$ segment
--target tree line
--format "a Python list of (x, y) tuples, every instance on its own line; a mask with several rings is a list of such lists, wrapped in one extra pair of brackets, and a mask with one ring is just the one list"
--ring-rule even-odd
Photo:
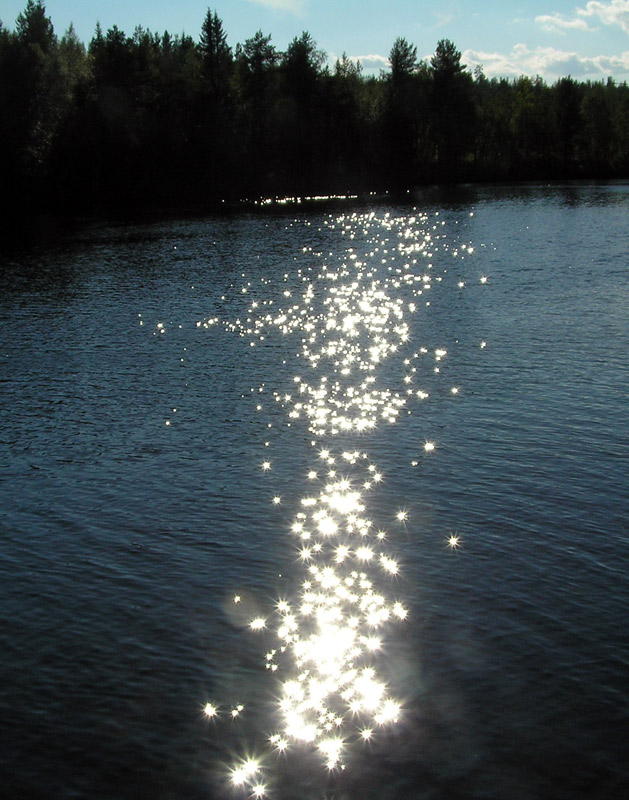
[(261, 30), (232, 49), (218, 13), (208, 9), (197, 41), (185, 34), (156, 33), (138, 26), (130, 37), (115, 25), (104, 33), (99, 24), (87, 47), (71, 27), (59, 38), (41, 0), (28, 0), (12, 31), (0, 24), (0, 201), (5, 208), (86, 210), (119, 205), (176, 205), (279, 194), (322, 194), (404, 189), (427, 182), (627, 177), (629, 173), (629, 88), (612, 80), (579, 82), (567, 76), (549, 86), (542, 78), (488, 79), (479, 67), (471, 74), (453, 42), (442, 38), (429, 62), (417, 59), (417, 48), (402, 36), (395, 40), (389, 55), (390, 67), (376, 76), (364, 76), (360, 65), (344, 55), (331, 67), (308, 31), (296, 36), (282, 53)]

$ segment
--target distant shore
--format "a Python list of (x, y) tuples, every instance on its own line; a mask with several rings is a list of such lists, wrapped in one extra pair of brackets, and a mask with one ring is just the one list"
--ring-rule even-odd
[(434, 184), (530, 180), (621, 179), (629, 177), (629, 86), (612, 80), (579, 82), (567, 76), (549, 86), (542, 78), (488, 79), (479, 67), (470, 73), (453, 41), (440, 39), (429, 62), (418, 60), (416, 47), (401, 36), (392, 43), (388, 68), (376, 76), (363, 76), (360, 65), (343, 55), (331, 70), (308, 31), (296, 36), (283, 53), (260, 31), (232, 49), (217, 13), (208, 10), (198, 41), (186, 35), (158, 34), (139, 27), (129, 37), (115, 25), (105, 32), (98, 27), (87, 47), (71, 28), (59, 39), (42, 2), (30, 2), (12, 30), (0, 27), (0, 212), (8, 219), (30, 214), (73, 216), (149, 209), (232, 206), (242, 198), (399, 193)]

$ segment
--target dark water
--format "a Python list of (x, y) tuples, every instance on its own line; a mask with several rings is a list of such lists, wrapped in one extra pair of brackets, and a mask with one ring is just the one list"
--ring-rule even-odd
[[(3, 255), (0, 303), (0, 627), (3, 796), (14, 798), (194, 798), (241, 797), (382, 799), (503, 798), (619, 798), (629, 789), (628, 498), (629, 186), (614, 184), (560, 187), (472, 188), (446, 196), (428, 192), (402, 205), (326, 209), (132, 224), (93, 224), (50, 247), (26, 246)], [(277, 706), (291, 679), (305, 686), (318, 668), (373, 668), (379, 687), (399, 710), (385, 723), (376, 708), (350, 709), (360, 692), (346, 676), (313, 713), (319, 731), (310, 743), (292, 739)], [(291, 616), (275, 604), (289, 603), (302, 642), (315, 628), (303, 606), (306, 578), (321, 586), (316, 613), (337, 614), (305, 668), (296, 662), (297, 643), (277, 631)], [(344, 653), (353, 633), (381, 639), (377, 651)], [(377, 594), (390, 616), (379, 624), (360, 615)], [(325, 589), (326, 574), (355, 594), (340, 605), (340, 588)], [(321, 753), (328, 726), (341, 751)], [(323, 549), (301, 560), (299, 550), (318, 542)], [(255, 758), (240, 787), (237, 767)], [(359, 561), (358, 547), (371, 546), (374, 556)], [(300, 541), (299, 519), (315, 532)], [(372, 581), (361, 596), (357, 580)]]

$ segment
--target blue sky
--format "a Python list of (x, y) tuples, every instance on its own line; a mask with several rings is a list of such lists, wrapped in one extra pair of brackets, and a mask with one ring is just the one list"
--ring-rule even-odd
[[(129, 35), (138, 24), (157, 32), (186, 33), (197, 39), (208, 6), (220, 16), (232, 47), (255, 34), (258, 29), (271, 36), (276, 48), (283, 50), (293, 37), (307, 29), (332, 61), (344, 52), (362, 61), (366, 74), (387, 67), (387, 57), (395, 38), (401, 35), (417, 46), (419, 57), (429, 58), (440, 38), (450, 38), (463, 53), (463, 62), (470, 68), (481, 63), (487, 76), (540, 75), (550, 82), (569, 74), (578, 80), (606, 78), (609, 74), (618, 80), (629, 80), (629, 0), (551, 0), (466, 2), (462, 0), (317, 0), (217, 0), (211, 3), (195, 0), (47, 0), (46, 10), (60, 36), (72, 21), (80, 38), (87, 44), (92, 37), (97, 20), (105, 30), (115, 24)], [(10, 30), (27, 0), (1, 0), (0, 18)]]

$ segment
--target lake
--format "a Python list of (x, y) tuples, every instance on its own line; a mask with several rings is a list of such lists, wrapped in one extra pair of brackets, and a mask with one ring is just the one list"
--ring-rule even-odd
[(628, 506), (629, 184), (467, 186), (388, 199), (269, 203), (222, 215), (136, 221), (87, 221), (53, 242), (16, 244), (2, 254), (0, 306), (0, 632), (3, 789), (10, 798), (335, 798), (339, 800), (513, 800), (619, 798), (629, 790)]

